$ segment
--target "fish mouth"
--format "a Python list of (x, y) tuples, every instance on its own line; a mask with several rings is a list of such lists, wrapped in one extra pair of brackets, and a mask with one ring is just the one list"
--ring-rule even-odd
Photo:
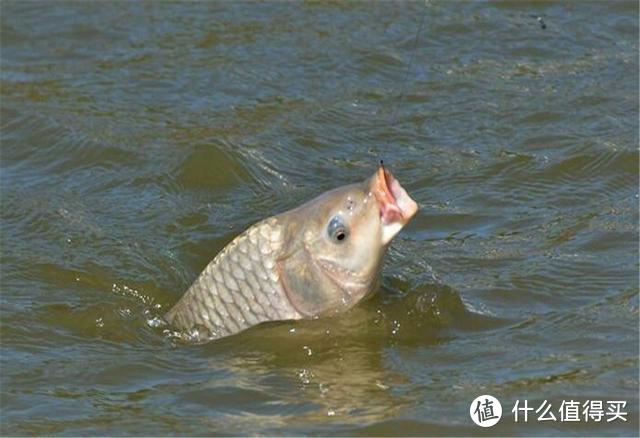
[[(366, 278), (358, 273), (342, 267), (335, 263), (325, 258), (315, 258), (305, 243), (303, 247), (307, 254), (313, 265), (329, 279), (341, 293), (342, 296), (338, 303), (343, 308), (351, 308), (372, 291), (372, 282), (367, 280)], [(302, 314), (301, 310), (295, 309)]]
[(315, 263), (340, 290), (346, 294), (343, 298), (342, 304), (346, 305), (350, 307), (359, 301), (363, 297), (367, 295), (370, 289), (370, 282), (363, 278), (355, 272), (342, 268), (336, 264), (326, 259), (321, 258), (317, 259), (312, 259)]
[(397, 224), (404, 225), (415, 215), (418, 210), (418, 205), (407, 193), (390, 171), (381, 165), (374, 176), (372, 183), (372, 187), (374, 195), (379, 204), (381, 221), (383, 225)]

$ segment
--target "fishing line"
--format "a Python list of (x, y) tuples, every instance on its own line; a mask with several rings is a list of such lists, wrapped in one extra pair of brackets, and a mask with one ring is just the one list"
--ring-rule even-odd
[(401, 106), (403, 102), (405, 93), (406, 85), (413, 63), (417, 49), (418, 44), (421, 32), (424, 26), (426, 15), (427, 8), (425, 2), (425, 6), (417, 32), (415, 37), (411, 54), (407, 68), (405, 72), (404, 78), (401, 83), (401, 87), (398, 104), (396, 106), (392, 115), (390, 124), (394, 127), (397, 122), (397, 117)]

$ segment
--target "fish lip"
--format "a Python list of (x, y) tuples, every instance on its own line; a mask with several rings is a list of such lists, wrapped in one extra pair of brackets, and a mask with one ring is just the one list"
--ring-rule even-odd
[(336, 264), (335, 263), (323, 258), (317, 258), (318, 265), (335, 280), (338, 280), (337, 275), (343, 275), (350, 279), (354, 285), (349, 285), (345, 287), (351, 288), (362, 287), (366, 285), (366, 280), (362, 278), (359, 274), (355, 272), (341, 267)]
[[(336, 286), (350, 297), (356, 297), (364, 290), (368, 289), (368, 282), (355, 272), (341, 268), (336, 264), (324, 258), (312, 258), (313, 262), (321, 269)], [(341, 278), (342, 274), (350, 281), (344, 282), (345, 278)]]
[[(330, 282), (334, 284), (341, 293), (342, 296), (341, 301), (343, 308), (351, 308), (370, 292), (370, 286), (366, 279), (364, 279), (356, 272), (341, 268), (333, 262), (327, 259), (314, 257), (306, 243), (303, 243), (302, 248), (307, 254), (312, 264), (319, 270), (326, 275)], [(285, 278), (281, 273), (279, 264), (280, 281), (288, 300), (294, 308), (302, 317), (309, 318), (316, 317), (322, 314), (332, 313), (335, 309), (324, 310), (319, 313), (309, 313), (297, 307), (294, 301), (291, 297), (291, 292)], [(341, 278), (341, 274), (346, 275), (350, 281), (346, 282)]]
[(373, 183), (373, 191), (380, 208), (380, 217), (384, 225), (396, 222), (404, 225), (415, 215), (418, 210), (418, 205), (407, 193), (390, 171), (381, 165), (374, 176)]

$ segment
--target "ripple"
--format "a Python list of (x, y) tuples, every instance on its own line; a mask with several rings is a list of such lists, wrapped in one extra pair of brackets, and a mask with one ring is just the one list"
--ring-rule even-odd
[(240, 163), (233, 156), (218, 148), (211, 146), (202, 146), (196, 147), (193, 152), (188, 155), (181, 165), (178, 174), (177, 180), (184, 188), (189, 189), (212, 187), (231, 187), (236, 185), (240, 182), (244, 182), (249, 181), (249, 174), (245, 171)]

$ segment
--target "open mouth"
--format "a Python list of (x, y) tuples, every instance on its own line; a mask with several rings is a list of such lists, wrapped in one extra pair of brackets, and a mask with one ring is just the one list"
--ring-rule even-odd
[(373, 185), (374, 194), (378, 202), (380, 209), (380, 216), (383, 224), (398, 223), (404, 225), (415, 215), (418, 209), (417, 203), (409, 196), (405, 190), (389, 171), (381, 165), (374, 178)]

